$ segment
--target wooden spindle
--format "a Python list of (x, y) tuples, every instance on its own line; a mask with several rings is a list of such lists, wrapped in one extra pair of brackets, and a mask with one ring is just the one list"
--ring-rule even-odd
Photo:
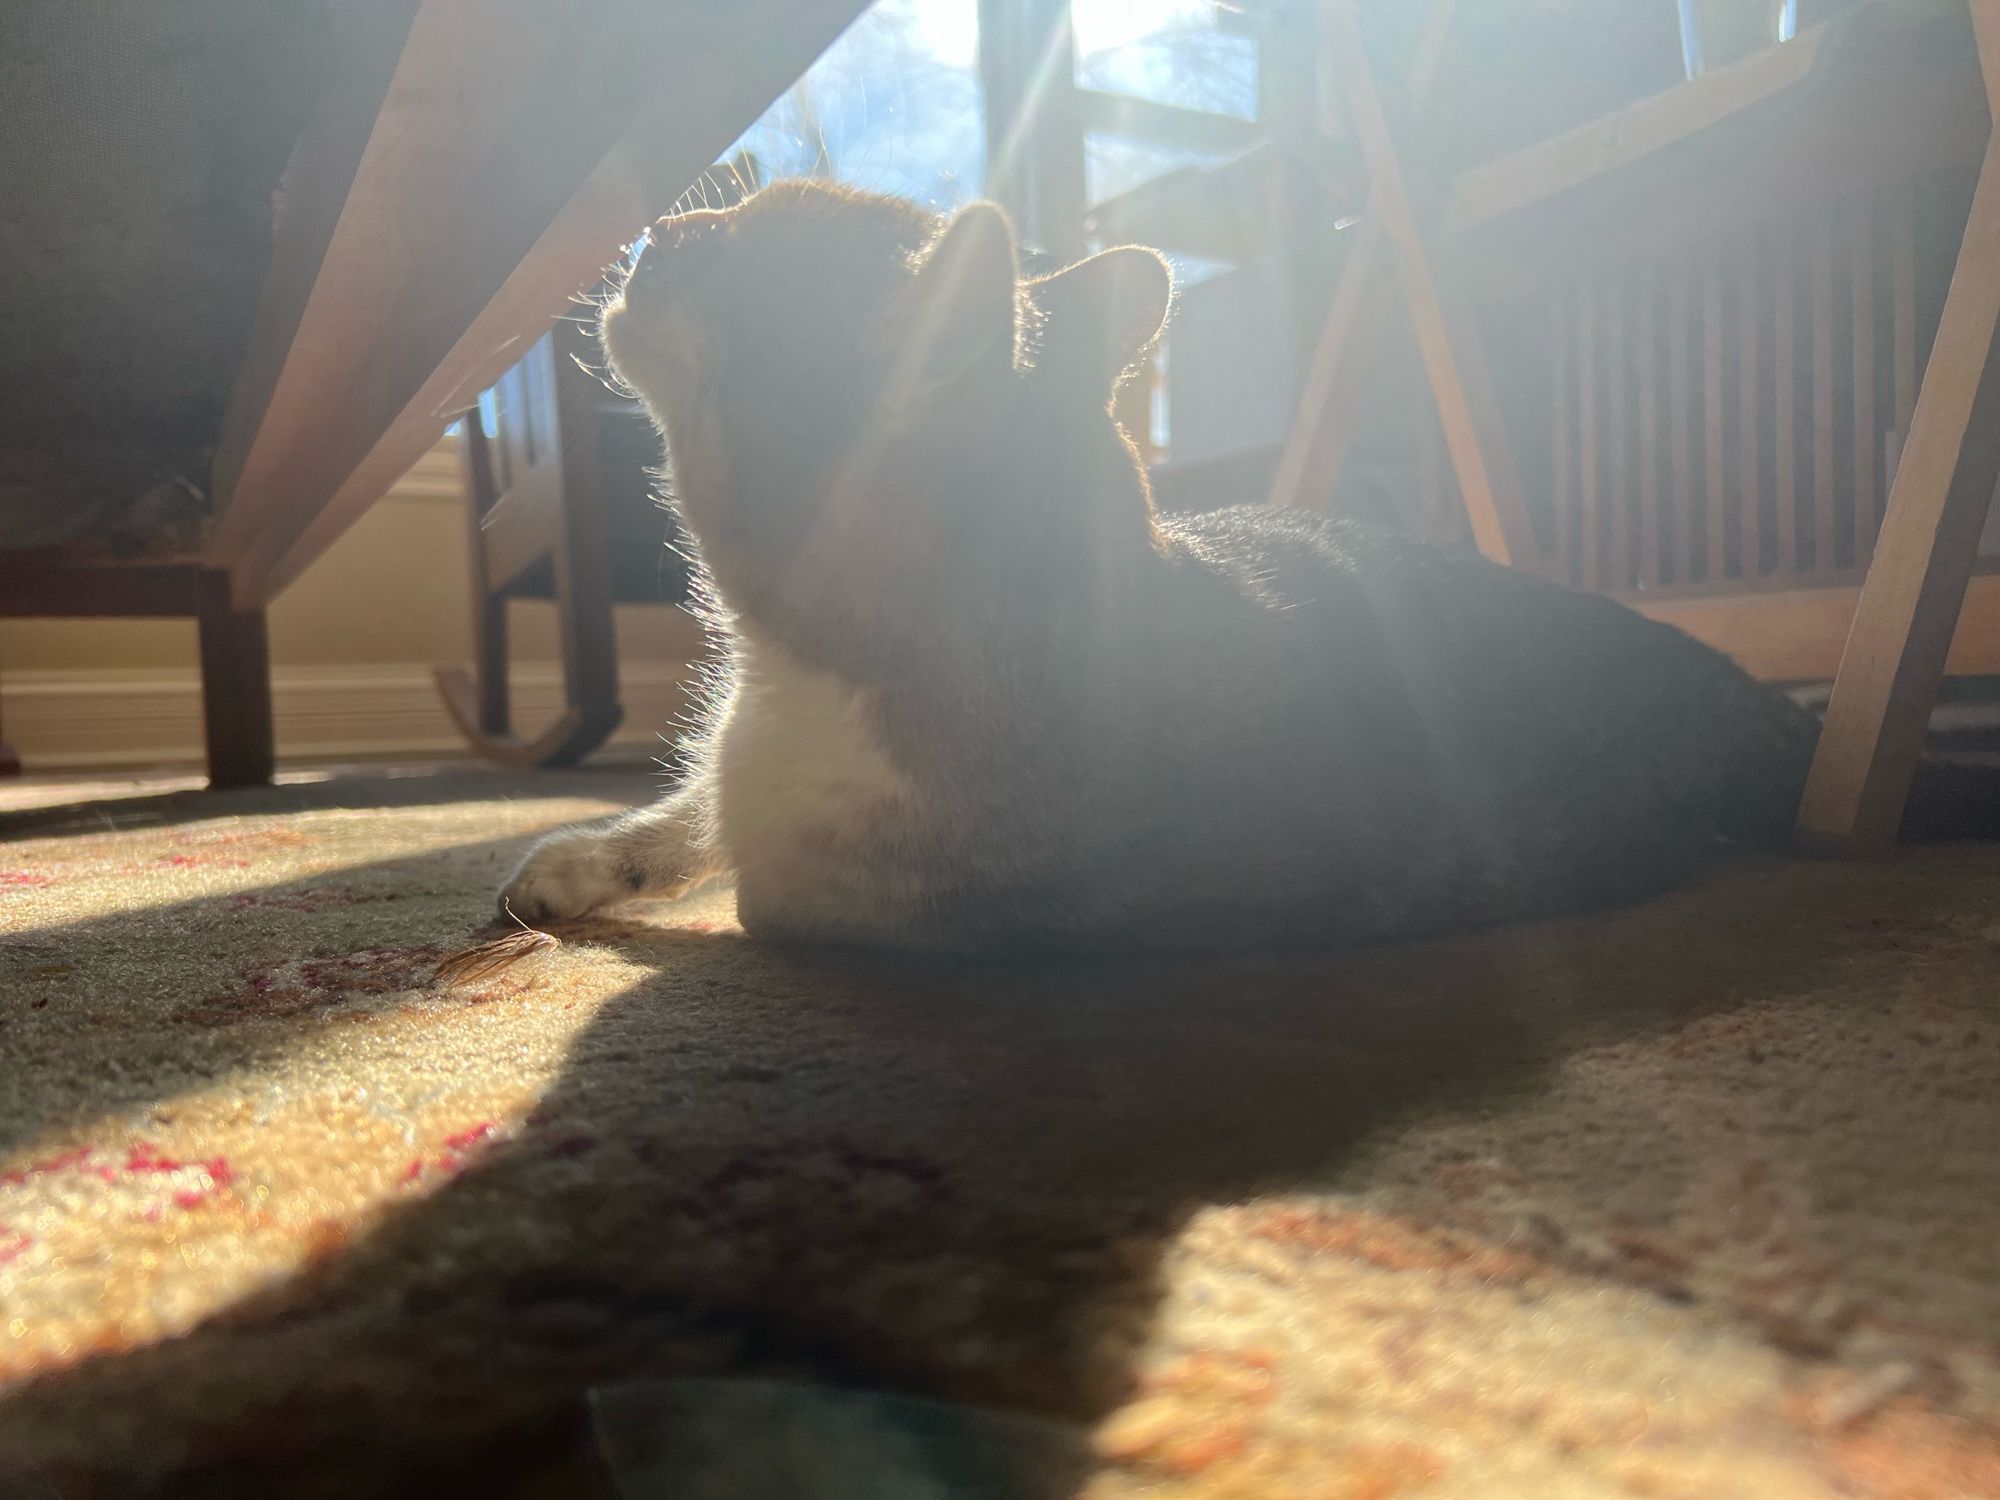
[(1578, 390), (1577, 414), (1579, 467), (1578, 488), (1579, 586), (1594, 591), (1600, 588), (1599, 509), (1599, 469), (1597, 451), (1597, 422), (1598, 368), (1594, 306), (1595, 289), (1588, 279), (1581, 280), (1576, 292), (1576, 335)]
[(1674, 267), (1669, 277), (1667, 306), (1668, 350), (1669, 442), (1671, 465), (1671, 521), (1670, 582), (1685, 583), (1693, 576), (1692, 539), (1693, 472), (1689, 335), (1692, 298), (1692, 264), (1684, 261)]
[(1635, 350), (1637, 365), (1638, 429), (1639, 578), (1642, 586), (1655, 587), (1661, 582), (1660, 553), (1659, 478), (1658, 346), (1656, 320), (1658, 290), (1657, 265), (1649, 262), (1640, 267), (1634, 279), (1636, 303)]
[(1896, 186), (1891, 196), (1891, 274), (1894, 424), (1897, 434), (1907, 434), (1914, 411), (1918, 385), (1916, 288), (1915, 195), (1913, 182), (1906, 178)]
[(1878, 441), (1875, 394), (1876, 333), (1873, 237), (1874, 226), (1873, 195), (1863, 193), (1848, 206), (1848, 257), (1852, 328), (1852, 379), (1854, 478), (1852, 529), (1854, 566), (1864, 569), (1872, 552), (1879, 515), (1877, 505)]
[(1762, 571), (1760, 388), (1760, 334), (1762, 315), (1758, 297), (1760, 248), (1754, 235), (1741, 242), (1736, 317), (1738, 328), (1737, 375), (1738, 409), (1738, 498), (1739, 533), (1738, 576), (1747, 581), (1756, 579)]
[(1565, 298), (1559, 291), (1550, 298), (1551, 395), (1551, 489), (1553, 556), (1550, 575), (1563, 582), (1577, 582), (1573, 550), (1573, 497), (1572, 485), (1574, 436), (1571, 409), (1571, 331)]
[(1603, 313), (1606, 339), (1604, 380), (1607, 422), (1607, 481), (1605, 491), (1610, 552), (1605, 587), (1620, 591), (1631, 586), (1630, 473), (1627, 437), (1627, 409), (1630, 386), (1626, 342), (1626, 287), (1622, 278), (1614, 276), (1605, 281)]
[(1702, 318), (1704, 432), (1706, 580), (1713, 583), (1725, 577), (1727, 490), (1724, 448), (1722, 274), (1718, 244), (1712, 240), (1703, 247), (1701, 260), (1703, 289)]
[(1823, 577), (1836, 572), (1834, 499), (1835, 495), (1834, 370), (1834, 301), (1833, 246), (1830, 225), (1821, 219), (1811, 224), (1811, 285), (1814, 507), (1813, 572)]
[(1796, 336), (1795, 307), (1795, 242), (1787, 224), (1774, 226), (1771, 237), (1773, 257), (1773, 422), (1774, 426), (1776, 569), (1780, 575), (1794, 575), (1798, 569), (1797, 458), (1795, 358)]

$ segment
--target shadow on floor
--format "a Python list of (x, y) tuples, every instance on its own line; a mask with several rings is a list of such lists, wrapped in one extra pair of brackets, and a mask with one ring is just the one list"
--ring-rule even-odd
[[(197, 786), (105, 796), (102, 783), (91, 784), (90, 794), (71, 801), (41, 802), (42, 784), (0, 784), (0, 841), (180, 826), (218, 819), (346, 809), (384, 809), (490, 800), (501, 794), (596, 798), (637, 804), (659, 793), (658, 767), (642, 759), (609, 759), (585, 766), (528, 773), (478, 762), (347, 767), (285, 772), (279, 785), (216, 791)], [(36, 795), (35, 805), (9, 805), (6, 792)]]
[[(649, 1374), (804, 1377), (1036, 1413), (1080, 1428), (1122, 1398), (1161, 1294), (1161, 1260), (1192, 1211), (1273, 1190), (1330, 1187), (1357, 1142), (1415, 1117), (1534, 1091), (1544, 1070), (1587, 1041), (1672, 1027), (1746, 999), (1807, 995), (1845, 959), (1816, 932), (1811, 890), (1777, 886), (1766, 908), (1698, 942), (1653, 916), (1640, 943), (1623, 919), (1488, 933), (1396, 951), (1210, 962), (981, 966), (770, 950), (735, 936), (611, 926), (601, 935), (651, 971), (578, 1032), (560, 1077), (517, 1137), (352, 1242), (332, 1244), (305, 1273), (167, 1343), (85, 1362), (0, 1396), (0, 1428), (83, 1427), (101, 1447), (101, 1465), (45, 1478), (61, 1496), (126, 1493), (148, 1462), (171, 1468), (166, 1494), (590, 1493), (604, 1482), (582, 1441), (581, 1392), (595, 1383)], [(1034, 1493), (1066, 1494), (1081, 1457), (1052, 1451)], [(221, 1067), (253, 1064), (220, 1030)]]

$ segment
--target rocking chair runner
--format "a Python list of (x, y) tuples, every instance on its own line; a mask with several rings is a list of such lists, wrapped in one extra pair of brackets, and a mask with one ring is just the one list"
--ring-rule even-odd
[[(681, 604), (687, 598), (688, 574), (683, 560), (670, 546), (675, 524), (653, 499), (650, 471), (660, 461), (659, 443), (642, 411), (610, 393), (582, 362), (596, 356), (586, 331), (572, 319), (554, 327), (465, 417), (462, 440), (474, 603), (475, 669), (439, 668), (435, 676), (447, 709), (472, 746), (483, 756), (517, 767), (573, 765), (601, 746), (622, 722), (613, 603)], [(559, 622), (565, 707), (553, 722), (525, 739), (512, 729), (509, 696), (508, 603), (515, 599), (553, 599)]]

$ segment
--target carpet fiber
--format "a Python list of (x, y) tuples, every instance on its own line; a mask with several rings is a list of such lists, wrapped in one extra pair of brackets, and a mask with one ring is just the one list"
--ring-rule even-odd
[[(0, 829), (0, 1493), (345, 1493), (609, 1493), (583, 1392), (636, 1377), (781, 1379), (783, 1391), (889, 1392), (1044, 1420), (1027, 1492), (1123, 1497), (1993, 1496), (2000, 1483), (2000, 850), (1933, 850), (1878, 867), (1748, 863), (1637, 911), (1370, 953), (1192, 963), (974, 967), (763, 949), (737, 931), (726, 894), (566, 929), (563, 946), (480, 984), (436, 988), (429, 971), (487, 921), (491, 890), (534, 831), (647, 794), (642, 776), (508, 776), (470, 771), (16, 810)], [(886, 1417), (813, 1448), (830, 1495), (956, 1495)]]

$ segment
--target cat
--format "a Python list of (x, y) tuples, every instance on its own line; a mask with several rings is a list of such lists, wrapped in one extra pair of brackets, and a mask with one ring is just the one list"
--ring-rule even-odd
[(1163, 333), (1173, 286), (1168, 264), (1147, 248), (1113, 248), (1046, 275), (1024, 276), (1007, 216), (983, 202), (944, 220), (899, 200), (813, 182), (781, 182), (728, 209), (662, 219), (601, 322), (609, 364), (643, 399), (665, 435), (677, 512), (699, 549), (710, 621), (723, 646), (683, 784), (655, 806), (553, 835), (531, 851), (502, 894), (515, 914), (540, 923), (733, 876), (741, 924), (755, 937), (956, 952), (1361, 943), (1587, 910), (1663, 892), (1729, 852), (1785, 844), (1817, 736), (1816, 718), (1686, 635), (1625, 608), (1448, 548), (1351, 522), (1254, 505), (1201, 515), (1156, 514), (1137, 450), (1112, 416), (1112, 394)]

